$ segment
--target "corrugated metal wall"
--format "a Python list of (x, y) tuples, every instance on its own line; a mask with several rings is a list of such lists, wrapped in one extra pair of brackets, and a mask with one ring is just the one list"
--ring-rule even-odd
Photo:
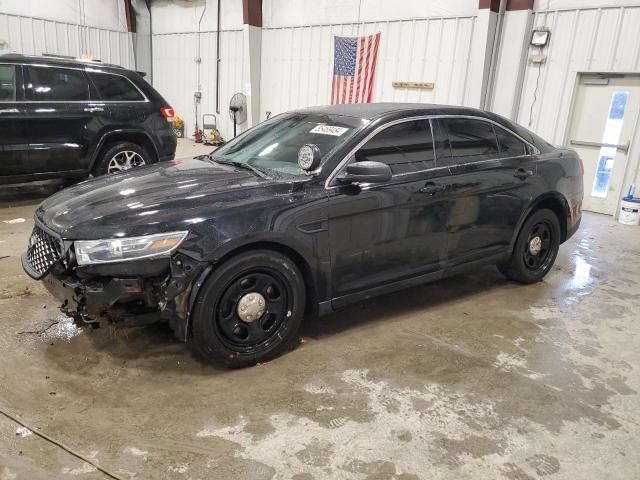
[[(176, 33), (153, 35), (153, 44), (154, 86), (174, 108), (177, 114), (185, 120), (185, 136), (191, 136), (195, 126), (194, 103), (194, 94), (197, 90), (197, 74), (195, 58), (197, 54), (197, 33)], [(244, 70), (243, 47), (244, 38), (242, 30), (221, 31), (220, 54), (221, 58), (220, 73), (220, 107), (221, 113), (217, 116), (219, 128), (226, 139), (231, 138), (233, 133), (233, 124), (228, 115), (228, 104), (233, 94), (244, 90), (243, 81)], [(202, 88), (201, 113), (215, 113), (216, 51), (216, 32), (202, 32), (201, 37), (201, 80)], [(201, 127), (202, 118), (197, 120)]]
[(124, 32), (36, 18), (0, 13), (0, 38), (8, 42), (8, 47), (4, 46), (4, 51), (35, 55), (39, 55), (44, 53), (79, 57), (86, 52), (90, 52), (94, 58), (128, 68), (135, 68), (135, 60), (133, 46), (133, 34)]
[[(265, 119), (265, 112), (270, 111), (274, 114), (295, 108), (329, 103), (334, 36), (356, 36), (382, 32), (378, 61), (374, 82), (373, 101), (426, 102), (457, 104), (468, 104), (467, 82), (479, 80), (471, 78), (473, 60), (470, 56), (471, 44), (476, 17), (463, 17), (435, 18), (382, 22), (272, 28), (263, 28), (261, 94), (261, 119)], [(435, 81), (435, 90), (394, 89), (391, 81)]]
[(577, 72), (640, 72), (640, 7), (619, 7), (573, 10), (535, 11), (534, 26), (548, 26), (552, 33), (545, 63), (539, 67), (528, 62), (524, 82), (518, 122), (535, 131), (546, 139), (557, 144), (563, 143), (570, 113), (572, 98)]

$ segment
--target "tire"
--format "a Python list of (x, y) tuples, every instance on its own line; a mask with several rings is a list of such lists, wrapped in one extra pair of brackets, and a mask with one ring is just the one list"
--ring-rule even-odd
[[(271, 250), (254, 250), (231, 258), (216, 268), (204, 284), (194, 307), (193, 322), (189, 341), (203, 360), (222, 363), (231, 368), (241, 368), (274, 358), (293, 347), (298, 339), (297, 333), (304, 314), (306, 298), (303, 276), (293, 261), (284, 255)], [(262, 307), (259, 302), (261, 298), (264, 302)]]
[(123, 141), (109, 145), (105, 148), (97, 161), (93, 172), (95, 176), (99, 176), (114, 173), (138, 166), (146, 165), (152, 163), (152, 156), (143, 147), (135, 143)]
[[(529, 216), (521, 228), (510, 259), (497, 267), (509, 279), (522, 283), (529, 284), (541, 281), (551, 269), (555, 261), (559, 249), (561, 230), (559, 221), (555, 213), (548, 209), (542, 209), (534, 212)], [(538, 238), (539, 242), (534, 239)]]

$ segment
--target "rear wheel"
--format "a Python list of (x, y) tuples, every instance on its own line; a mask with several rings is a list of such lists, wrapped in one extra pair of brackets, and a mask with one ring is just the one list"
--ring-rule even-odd
[(111, 174), (152, 163), (151, 155), (140, 145), (130, 142), (119, 142), (106, 147), (97, 162), (94, 174), (99, 175)]
[(218, 267), (205, 284), (194, 307), (193, 326), (190, 339), (199, 354), (207, 360), (218, 361), (235, 368), (249, 366), (276, 357), (294, 345), (305, 308), (305, 289), (302, 275), (296, 265), (287, 257), (275, 251), (257, 250), (233, 257)]
[(531, 214), (522, 227), (519, 234), (510, 259), (505, 263), (499, 266), (500, 271), (508, 278), (523, 283), (534, 283), (542, 280), (550, 270), (554, 263), (559, 249), (561, 229), (559, 221), (555, 213), (548, 209), (542, 209)]

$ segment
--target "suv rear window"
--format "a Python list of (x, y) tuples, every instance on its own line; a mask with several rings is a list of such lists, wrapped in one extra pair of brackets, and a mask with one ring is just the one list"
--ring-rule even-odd
[(102, 100), (111, 101), (140, 101), (145, 99), (138, 89), (134, 86), (130, 80), (122, 76), (105, 73), (89, 72), (89, 75), (95, 86)]
[(40, 101), (85, 101), (89, 100), (89, 84), (84, 71), (64, 68), (50, 67), (41, 67), (25, 66), (26, 78), (25, 82), (26, 88), (26, 96), (27, 100)]
[(12, 102), (16, 100), (16, 87), (15, 66), (11, 65), (0, 65), (0, 102)]

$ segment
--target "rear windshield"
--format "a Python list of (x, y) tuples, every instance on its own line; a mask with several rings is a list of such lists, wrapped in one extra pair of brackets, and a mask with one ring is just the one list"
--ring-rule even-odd
[(363, 120), (351, 117), (313, 113), (294, 112), (283, 114), (266, 121), (251, 129), (214, 152), (213, 157), (226, 160), (243, 162), (262, 170), (266, 170), (289, 175), (304, 176), (304, 171), (297, 165), (298, 151), (305, 144), (316, 144), (321, 152), (323, 162), (334, 148), (343, 143), (360, 127), (364, 125)]

